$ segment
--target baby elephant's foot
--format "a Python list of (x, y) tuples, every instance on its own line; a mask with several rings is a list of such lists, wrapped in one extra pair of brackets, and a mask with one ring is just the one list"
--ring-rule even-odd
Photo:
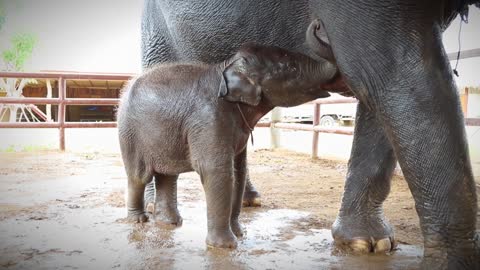
[(238, 221), (231, 221), (231, 225), (232, 231), (237, 238), (240, 238), (244, 236), (243, 228)]
[(129, 211), (127, 218), (128, 221), (134, 223), (143, 223), (148, 221), (148, 216), (143, 212), (139, 212), (133, 211), (131, 212)]
[(159, 223), (165, 225), (172, 225), (178, 227), (182, 225), (183, 221), (182, 217), (179, 214), (177, 210), (160, 209), (156, 208), (154, 212), (154, 219), (156, 223)]
[(235, 235), (229, 230), (227, 231), (223, 232), (209, 232), (206, 241), (207, 246), (210, 248), (228, 248), (233, 249), (237, 247), (237, 241)]

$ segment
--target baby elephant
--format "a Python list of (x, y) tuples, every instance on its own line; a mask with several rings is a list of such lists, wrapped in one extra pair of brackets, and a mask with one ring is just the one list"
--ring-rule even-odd
[[(243, 234), (238, 220), (245, 186), (247, 140), (252, 130), (261, 117), (277, 106), (296, 106), (315, 99), (330, 96), (325, 90), (331, 90), (339, 78), (335, 64), (325, 61), (318, 62), (304, 55), (277, 48), (250, 44), (242, 47), (234, 56), (222, 63), (214, 65), (196, 64), (166, 64), (155, 67), (133, 81), (130, 87), (124, 92), (118, 114), (119, 137), (122, 155), (128, 177), (128, 194), (127, 205), (129, 218), (137, 222), (148, 221), (144, 211), (144, 187), (155, 177), (156, 193), (154, 219), (159, 222), (180, 225), (182, 221), (177, 209), (177, 188), (176, 183), (179, 173), (195, 171), (200, 175), (206, 196), (208, 225), (207, 246), (230, 248), (236, 247), (236, 238)], [(334, 89), (342, 92), (346, 89)]]

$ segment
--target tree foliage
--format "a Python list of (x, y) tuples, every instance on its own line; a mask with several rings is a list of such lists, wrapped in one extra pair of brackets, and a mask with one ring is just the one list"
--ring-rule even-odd
[[(17, 33), (11, 39), (11, 48), (0, 53), (3, 60), (6, 66), (6, 71), (22, 71), (25, 63), (31, 56), (37, 39), (32, 34), (24, 33)], [(23, 104), (9, 104), (0, 106), (0, 120), (4, 118), (6, 112), (9, 111), (9, 121), (11, 122), (22, 121), (22, 116), (29, 122), (28, 113), (34, 121), (39, 121), (37, 117), (33, 113), (31, 108)], [(23, 87), (31, 80), (25, 79), (20, 79), (19, 81), (15, 78), (0, 78), (0, 88), (6, 92), (6, 96), (11, 97), (23, 97)], [(0, 30), (2, 30), (6, 20), (5, 0), (0, 0)], [(20, 116), (17, 120), (17, 114), (18, 110), (21, 110)]]
[(12, 48), (3, 52), (2, 53), (2, 57), (7, 67), (7, 70), (12, 70), (19, 71), (23, 70), (24, 65), (26, 60), (29, 59), (33, 51), (36, 42), (36, 38), (31, 34), (21, 33), (23, 34), (17, 34), (13, 36), (11, 40)]
[[(34, 47), (36, 43), (36, 39), (34, 35), (27, 33), (19, 33), (14, 35), (11, 39), (11, 48), (1, 52), (1, 56), (8, 71), (22, 71), (24, 67), (26, 61), (31, 57)], [(0, 31), (4, 25), (6, 21), (7, 13), (6, 15), (5, 0), (0, 0)]]

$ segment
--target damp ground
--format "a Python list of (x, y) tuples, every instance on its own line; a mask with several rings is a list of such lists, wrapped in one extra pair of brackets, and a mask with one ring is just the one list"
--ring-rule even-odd
[(244, 208), (240, 218), (246, 232), (235, 250), (208, 249), (205, 244), (206, 230), (205, 198), (198, 176), (194, 173), (182, 174), (179, 180), (179, 209), (184, 221), (180, 228), (163, 227), (151, 222), (144, 224), (131, 224), (123, 222), (126, 215), (124, 204), (126, 180), (120, 155), (95, 153), (83, 154), (48, 152), (24, 153), (0, 153), (0, 268), (5, 269), (417, 269), (421, 260), (422, 242), (412, 197), (402, 176), (395, 176), (392, 183), (392, 191), (385, 205), (386, 215), (394, 227), (399, 244), (396, 251), (383, 255), (357, 255), (347, 254), (335, 249), (330, 229), (338, 210), (346, 171), (346, 163), (327, 160), (312, 160), (306, 155), (285, 151), (258, 150), (249, 154), (250, 171), (253, 182), (262, 195), (262, 208)]

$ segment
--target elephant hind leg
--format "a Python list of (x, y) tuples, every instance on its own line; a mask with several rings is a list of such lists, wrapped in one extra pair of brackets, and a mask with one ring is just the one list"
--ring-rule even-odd
[(356, 253), (383, 252), (391, 251), (395, 246), (395, 242), (393, 229), (384, 216), (382, 205), (390, 190), (390, 182), (396, 162), (392, 147), (386, 137), (373, 112), (367, 110), (363, 104), (359, 103), (357, 111), (355, 132), (351, 155), (348, 166), (348, 172), (340, 211), (332, 229), (333, 236), (338, 247), (352, 250)]
[(128, 194), (127, 199), (128, 219), (131, 221), (141, 223), (148, 221), (148, 218), (145, 212), (144, 195), (145, 187), (147, 183), (151, 181), (153, 176), (151, 174), (147, 174), (142, 176), (138, 176), (128, 172)]
[(181, 226), (183, 220), (179, 213), (177, 206), (177, 185), (178, 175), (170, 175), (157, 174), (155, 177), (155, 194), (154, 213), (154, 217), (155, 221), (164, 224), (168, 225)]

